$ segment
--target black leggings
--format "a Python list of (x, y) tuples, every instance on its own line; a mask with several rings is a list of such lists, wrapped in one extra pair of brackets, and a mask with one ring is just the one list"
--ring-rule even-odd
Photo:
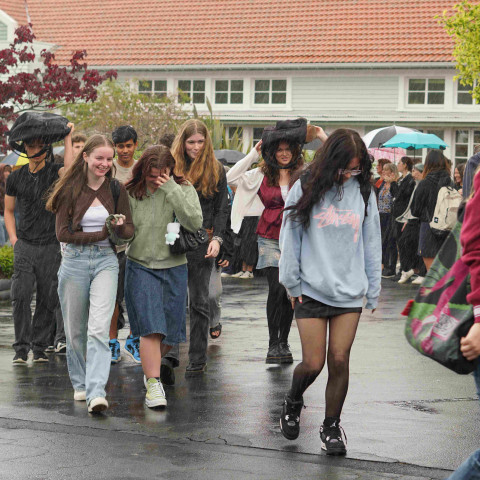
[(285, 287), (279, 283), (279, 269), (276, 267), (265, 268), (269, 289), (267, 301), (267, 316), (269, 332), (269, 346), (280, 343), (287, 343), (290, 330), (293, 318), (293, 310), (289, 301)]

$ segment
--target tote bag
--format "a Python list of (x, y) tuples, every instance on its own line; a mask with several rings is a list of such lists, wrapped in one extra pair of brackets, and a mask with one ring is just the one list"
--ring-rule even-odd
[(470, 290), (470, 279), (468, 266), (461, 260), (461, 248), (460, 239), (461, 223), (457, 222), (442, 246), (424, 280), (413, 303), (407, 308), (408, 318), (406, 323), (405, 334), (408, 341), (416, 350), (458, 373), (463, 374), (471, 373), (476, 367), (478, 361), (468, 361), (462, 354), (460, 350), (460, 339), (467, 334), (474, 321), (473, 308), (465, 299)]

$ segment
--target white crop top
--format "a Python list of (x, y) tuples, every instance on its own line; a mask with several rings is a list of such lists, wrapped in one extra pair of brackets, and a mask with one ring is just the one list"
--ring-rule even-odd
[[(97, 205), (99, 206), (89, 207), (85, 213), (80, 223), (81, 226), (84, 232), (98, 232), (102, 230), (106, 219), (110, 215), (106, 209), (103, 205)], [(98, 242), (95, 242), (94, 245), (105, 246), (110, 246), (110, 243), (108, 237), (106, 239)]]

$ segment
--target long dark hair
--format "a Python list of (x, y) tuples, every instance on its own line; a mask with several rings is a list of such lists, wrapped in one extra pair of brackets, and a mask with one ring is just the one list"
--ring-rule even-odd
[(426, 157), (424, 165), (423, 177), (421, 178), (425, 179), (428, 174), (433, 172), (440, 171), (445, 171), (450, 174), (450, 169), (448, 164), (448, 160), (446, 156), (439, 150), (435, 149), (430, 151), (429, 151)]
[(358, 133), (349, 129), (338, 129), (331, 134), (321, 148), (317, 151), (313, 160), (304, 173), (306, 180), (302, 186), (302, 195), (296, 204), (285, 210), (292, 210), (289, 214), (293, 219), (301, 224), (304, 228), (308, 228), (310, 221), (310, 215), (314, 205), (324, 200), (325, 194), (336, 185), (338, 198), (343, 198), (343, 185), (340, 179), (339, 170), (348, 168), (349, 163), (355, 158), (359, 158), (362, 173), (354, 178), (359, 182), (361, 190), (371, 188), (371, 172), (372, 162), (371, 157), (364, 143)]
[(132, 178), (127, 182), (125, 186), (131, 197), (141, 200), (146, 194), (147, 187), (146, 184), (146, 178), (154, 167), (160, 171), (166, 168), (170, 168), (172, 177), (177, 184), (188, 184), (184, 177), (177, 176), (174, 172), (175, 164), (175, 160), (169, 148), (163, 145), (154, 145), (147, 148), (134, 166), (132, 172)]

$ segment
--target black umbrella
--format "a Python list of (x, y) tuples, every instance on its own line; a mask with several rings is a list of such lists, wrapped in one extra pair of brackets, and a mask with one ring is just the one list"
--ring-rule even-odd
[(385, 143), (396, 135), (400, 133), (407, 133), (416, 132), (418, 131), (410, 128), (393, 125), (391, 126), (380, 128), (369, 132), (362, 138), (367, 148), (370, 149), (381, 148), (384, 143)]
[(214, 152), (216, 159), (220, 161), (223, 165), (234, 164), (240, 160), (245, 157), (245, 154), (236, 150), (220, 149), (222, 150), (215, 150)]

